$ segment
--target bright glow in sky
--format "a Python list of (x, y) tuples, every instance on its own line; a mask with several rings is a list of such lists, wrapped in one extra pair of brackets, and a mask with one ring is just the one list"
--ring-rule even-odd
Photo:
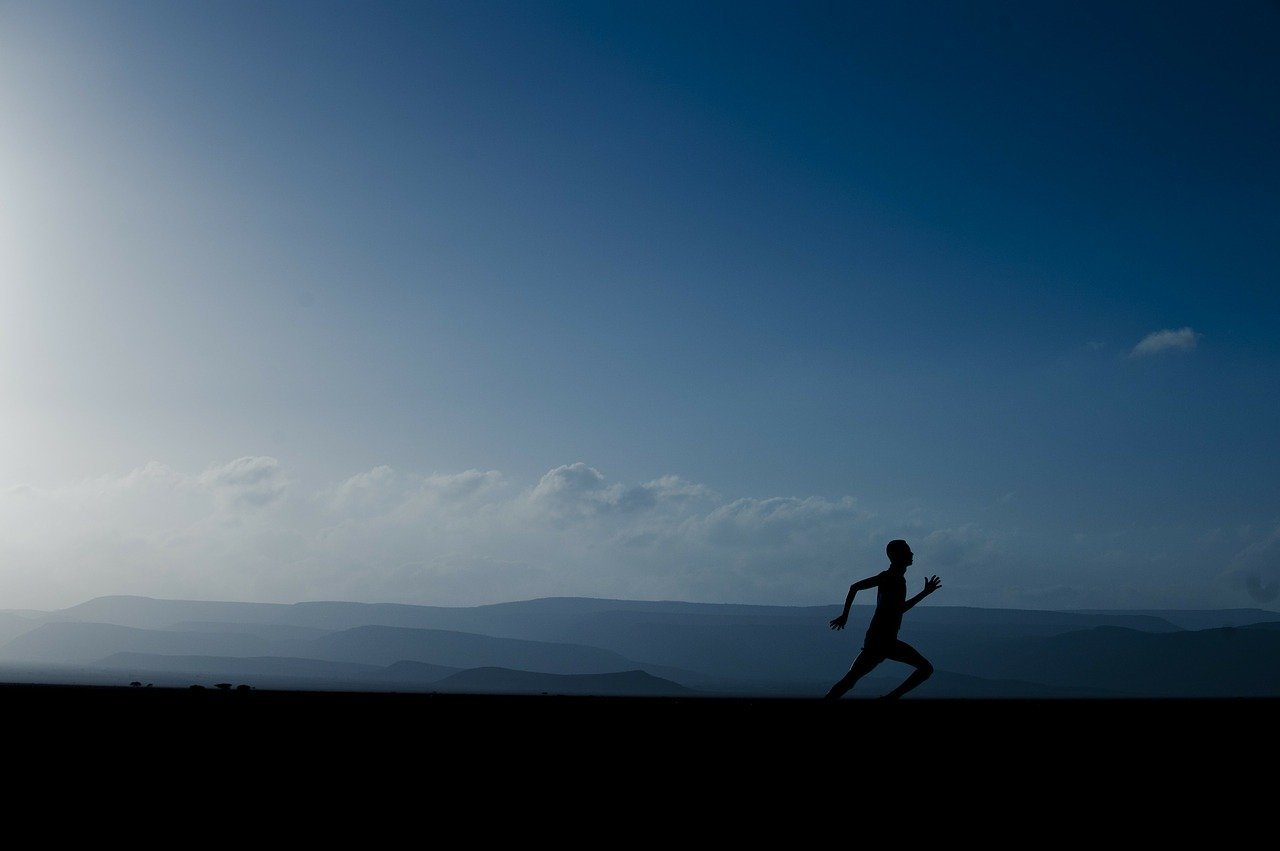
[(943, 575), (948, 603), (1049, 608), (1272, 605), (1280, 582), (1280, 464), (1273, 446), (1280, 417), (1280, 113), (1279, 8), (1259, 0), (1224, 8), (1049, 4), (558, 3), (5, 3), (0, 19), (0, 606), (54, 608), (103, 594), (283, 601), (331, 599), (457, 604), (560, 595), (838, 604), (849, 581), (881, 569), (888, 538), (908, 538), (920, 572)]

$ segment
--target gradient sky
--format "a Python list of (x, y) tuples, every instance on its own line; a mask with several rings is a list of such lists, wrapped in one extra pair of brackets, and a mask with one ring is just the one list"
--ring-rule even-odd
[(0, 606), (56, 607), (108, 593), (248, 600), (346, 599), (451, 604), (569, 595), (807, 604), (840, 602), (849, 582), (883, 568), (885, 541), (905, 536), (917, 552), (914, 581), (941, 574), (940, 603), (1056, 608), (1274, 606), (1280, 589), (1280, 110), (1280, 7), (1273, 3), (485, 3), (85, 2), (0, 3)]

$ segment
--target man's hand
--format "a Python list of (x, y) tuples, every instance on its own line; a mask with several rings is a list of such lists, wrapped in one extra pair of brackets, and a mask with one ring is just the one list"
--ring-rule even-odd
[(935, 575), (928, 578), (925, 583), (923, 591), (924, 596), (930, 594), (937, 590), (940, 586), (940, 579)]
[(830, 627), (835, 630), (843, 630), (847, 621), (847, 614), (842, 614), (842, 615), (830, 621)]

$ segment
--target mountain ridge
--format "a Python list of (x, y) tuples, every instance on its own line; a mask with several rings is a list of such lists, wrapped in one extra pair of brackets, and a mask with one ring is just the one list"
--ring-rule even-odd
[[(845, 632), (828, 629), (839, 606), (784, 606), (556, 597), (465, 607), (331, 601), (256, 603), (170, 600), (113, 594), (34, 618), (14, 614), (0, 619), (0, 663), (36, 666), (84, 666), (120, 653), (205, 657), (315, 660), (319, 675), (345, 676), (338, 667), (324, 669), (322, 663), (372, 665), (384, 683), (400, 677), (415, 688), (463, 669), (493, 668), (559, 675), (612, 674), (636, 669), (703, 694), (805, 696), (820, 692), (846, 670), (856, 653), (873, 607), (856, 604)], [(1280, 696), (1280, 674), (1265, 655), (1277, 651), (1270, 642), (1280, 636), (1280, 614), (1263, 609), (1070, 611), (925, 605), (912, 609), (900, 637), (918, 648), (939, 671), (917, 694), (1165, 696), (1251, 694)], [(886, 661), (876, 677), (905, 677), (903, 666)], [(1254, 635), (1232, 643), (1212, 629), (1238, 629)], [(243, 661), (230, 669), (251, 672), (255, 663)], [(1196, 667), (1168, 663), (1182, 654)], [(287, 670), (289, 662), (257, 662)], [(1192, 628), (1203, 623), (1219, 624), (1211, 629)]]

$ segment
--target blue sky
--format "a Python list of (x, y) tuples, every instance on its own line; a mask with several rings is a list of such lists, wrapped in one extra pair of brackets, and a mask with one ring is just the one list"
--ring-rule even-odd
[(1204, 4), (124, 3), (9, 3), (0, 8), (0, 288), (0, 390), (8, 401), (0, 434), (0, 553), (10, 567), (0, 590), (14, 605), (61, 606), (101, 593), (281, 600), (331, 598), (463, 603), (566, 594), (792, 603), (839, 602), (846, 582), (881, 568), (884, 540), (908, 537), (921, 573), (941, 573), (950, 603), (1052, 607), (1272, 605), (1280, 582), (1280, 517), (1274, 437), (1280, 412), (1280, 263), (1279, 8), (1264, 2)]

